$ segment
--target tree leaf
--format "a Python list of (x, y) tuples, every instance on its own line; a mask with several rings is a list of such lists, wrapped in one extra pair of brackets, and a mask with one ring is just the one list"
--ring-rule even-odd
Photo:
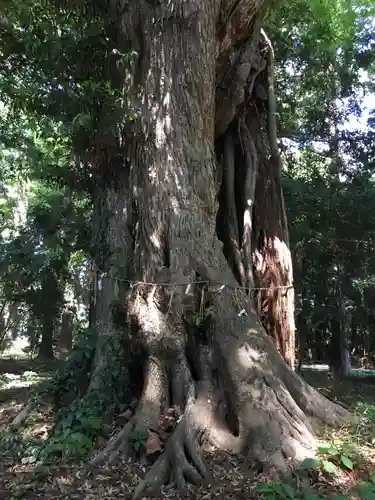
[(339, 454), (339, 450), (338, 449), (334, 447), (330, 447), (327, 451), (327, 455), (328, 454), (332, 456), (335, 456)]
[(313, 458), (307, 458), (303, 460), (300, 467), (303, 469), (316, 469), (320, 467), (321, 463), (321, 461), (317, 459)]
[(292, 500), (296, 498), (295, 495), (295, 491), (292, 486), (288, 484), (278, 483), (280, 482), (275, 482), (268, 485), (271, 486), (277, 498), (285, 500)]
[(327, 473), (331, 475), (337, 475), (339, 474), (339, 470), (337, 466), (331, 462), (326, 460), (323, 460), (322, 463), (323, 470)]
[(318, 447), (318, 452), (322, 454), (328, 454), (330, 449), (333, 447), (328, 443), (324, 444), (323, 444)]
[(287, 484), (282, 484), (282, 488), (286, 494), (286, 498), (293, 499), (297, 498), (296, 497), (295, 495), (295, 491), (294, 489), (291, 485)]
[(274, 485), (272, 484), (259, 484), (255, 486), (254, 491), (264, 493), (264, 494), (269, 493), (273, 493), (274, 491)]
[(354, 465), (351, 459), (344, 455), (341, 455), (340, 459), (342, 464), (347, 468), (350, 470), (353, 470)]
[(355, 489), (358, 493), (360, 498), (366, 500), (375, 500), (375, 490), (374, 485), (370, 484), (372, 483), (365, 482), (360, 484)]

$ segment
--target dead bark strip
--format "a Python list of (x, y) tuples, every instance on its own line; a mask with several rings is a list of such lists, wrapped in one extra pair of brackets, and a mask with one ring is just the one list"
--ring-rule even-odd
[(229, 132), (225, 135), (224, 144), (224, 159), (223, 176), (225, 203), (227, 211), (225, 219), (228, 236), (227, 243), (229, 247), (229, 254), (234, 258), (234, 269), (238, 278), (240, 285), (244, 287), (246, 286), (246, 277), (245, 268), (240, 250), (239, 241), (239, 227), (238, 223), (235, 196), (235, 154), (233, 140), (231, 133)]
[(246, 122), (240, 118), (239, 133), (244, 154), (245, 164), (244, 201), (243, 229), (242, 240), (242, 248), (246, 280), (246, 286), (250, 289), (254, 288), (255, 284), (254, 280), (252, 255), (253, 253), (252, 244), (253, 222), (253, 208), (255, 201), (255, 191), (258, 166), (258, 160), (254, 142), (252, 138)]

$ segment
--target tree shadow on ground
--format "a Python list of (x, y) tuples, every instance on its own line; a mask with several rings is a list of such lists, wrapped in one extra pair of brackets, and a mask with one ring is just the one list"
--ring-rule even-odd
[(20, 410), (23, 405), (27, 404), (30, 396), (34, 391), (38, 391), (42, 386), (52, 375), (57, 368), (61, 365), (61, 361), (55, 360), (48, 362), (43, 362), (38, 360), (28, 359), (0, 358), (0, 431), (5, 430), (10, 423)]
[(56, 359), (49, 361), (44, 361), (36, 359), (22, 358), (0, 358), (0, 374), (4, 374), (9, 373), (17, 375), (21, 375), (25, 373), (30, 371), (38, 373), (49, 373), (57, 368), (62, 364), (61, 360)]
[(316, 388), (329, 399), (342, 402), (347, 406), (353, 408), (360, 402), (366, 402), (370, 404), (375, 404), (375, 377), (364, 377), (353, 375), (346, 377), (334, 379), (328, 372), (311, 370), (302, 370), (302, 377), (311, 385)]

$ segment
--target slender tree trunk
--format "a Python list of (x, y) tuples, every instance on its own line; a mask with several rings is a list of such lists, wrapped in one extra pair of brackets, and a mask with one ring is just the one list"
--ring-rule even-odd
[(332, 331), (331, 352), (331, 368), (335, 376), (348, 376), (350, 369), (350, 358), (348, 337), (347, 330), (348, 328), (343, 294), (342, 289), (342, 273), (341, 264), (337, 263), (337, 300), (338, 316), (333, 322), (334, 327)]
[(10, 305), (9, 315), (11, 326), (10, 328), (11, 332), (11, 337), (14, 342), (18, 337), (19, 333), (21, 318), (19, 311), (19, 305), (18, 303), (14, 303)]
[(63, 294), (60, 289), (57, 276), (55, 272), (49, 273), (48, 271), (41, 281), (41, 285), (50, 298), (50, 303), (45, 305), (46, 306), (42, 309), (43, 305), (39, 304), (36, 308), (39, 320), (42, 328), (41, 337), (41, 341), (38, 353), (38, 358), (47, 360), (54, 359), (54, 354), (53, 350), (55, 330), (63, 300)]
[(299, 373), (301, 373), (303, 363), (309, 361), (308, 356), (309, 347), (308, 340), (309, 329), (307, 319), (306, 300), (304, 300), (304, 291), (302, 291), (302, 306), (299, 314), (297, 318), (298, 345), (299, 358), (299, 362), (296, 371)]
[(71, 353), (73, 346), (73, 328), (74, 314), (72, 310), (67, 309), (62, 312), (60, 330), (58, 342), (59, 355), (63, 357), (67, 356)]
[(0, 352), (1, 352), (5, 349), (6, 345), (6, 340), (8, 331), (7, 330), (6, 321), (4, 311), (5, 313), (5, 306), (1, 308), (0, 315)]

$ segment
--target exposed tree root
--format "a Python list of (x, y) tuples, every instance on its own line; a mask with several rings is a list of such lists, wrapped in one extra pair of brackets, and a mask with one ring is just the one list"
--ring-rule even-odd
[(33, 400), (26, 405), (24, 406), (20, 412), (16, 415), (11, 424), (11, 427), (16, 429), (20, 427), (34, 410), (35, 408), (35, 404)]
[(313, 455), (315, 450), (315, 440), (312, 429), (311, 424), (291, 397), (288, 391), (276, 378), (266, 375), (253, 384), (255, 398), (245, 403), (242, 413), (243, 417), (242, 425), (244, 434), (248, 433), (247, 438), (247, 447), (248, 459), (260, 465), (262, 469), (274, 468), (281, 472), (287, 472), (291, 465)]
[(173, 397), (173, 405), (183, 409), (189, 396), (193, 397), (195, 393), (195, 388), (190, 368), (185, 355), (181, 353), (172, 364), (170, 378), (171, 389)]
[(333, 426), (340, 426), (354, 422), (358, 419), (355, 415), (343, 407), (329, 400), (313, 388), (299, 376), (295, 373), (285, 370), (285, 374), (289, 391), (301, 409), (315, 424), (318, 422)]
[[(249, 466), (260, 466), (263, 470), (276, 469), (280, 474), (289, 473), (294, 465), (315, 454), (316, 444), (312, 422), (317, 418), (322, 423), (337, 425), (351, 418), (350, 412), (328, 401), (291, 370), (278, 354), (273, 343), (261, 327), (247, 295), (242, 291), (234, 292), (230, 289), (216, 289), (211, 296), (211, 313), (207, 334), (202, 344), (194, 338), (189, 338), (194, 347), (194, 359), (188, 361), (183, 352), (173, 360), (168, 371), (171, 401), (185, 407), (184, 415), (166, 444), (164, 452), (153, 465), (142, 483), (135, 491), (135, 499), (153, 493), (163, 485), (171, 483), (183, 490), (188, 483), (198, 484), (209, 477), (199, 447), (203, 435), (211, 444), (222, 450), (246, 455)], [(238, 423), (238, 433), (228, 424), (228, 412), (234, 412)], [(130, 427), (126, 427), (115, 442), (123, 440)], [(168, 392), (165, 385), (159, 387), (159, 393)], [(223, 414), (219, 412), (220, 403), (225, 406)], [(237, 315), (242, 308), (247, 314)], [(191, 374), (194, 366), (194, 380)]]
[(169, 438), (164, 452), (153, 465), (142, 483), (135, 489), (134, 499), (155, 494), (163, 485), (172, 484), (183, 491), (189, 482), (196, 485), (208, 480), (210, 476), (199, 448), (200, 440), (203, 436), (218, 449), (232, 453), (245, 455), (247, 466), (256, 466), (264, 470), (275, 470), (280, 474), (287, 474), (291, 472), (292, 467), (308, 457), (314, 456), (316, 444), (313, 428), (309, 419), (293, 398), (284, 384), (272, 375), (258, 373), (259, 377), (249, 381), (249, 392), (241, 394), (241, 390), (232, 397), (239, 396), (242, 403), (238, 410), (241, 417), (240, 422), (239, 435), (235, 436), (223, 423), (219, 424), (215, 414), (215, 407), (205, 391), (198, 391), (207, 397), (192, 398), (173, 435)]
[(164, 452), (154, 464), (148, 472), (144, 480), (136, 489), (133, 497), (135, 500), (155, 493), (160, 487), (169, 483), (174, 485), (180, 490), (185, 490), (188, 483), (198, 485), (205, 481), (209, 480), (210, 475), (199, 447), (199, 435), (206, 430), (210, 423), (207, 419), (207, 406), (203, 407), (201, 402), (190, 404), (184, 415), (178, 424), (175, 431), (169, 439)]
[(147, 436), (150, 429), (156, 429), (162, 410), (164, 406), (167, 392), (166, 389), (166, 375), (164, 365), (161, 361), (150, 355), (146, 365), (144, 389), (134, 416), (123, 428), (123, 429), (112, 438), (104, 449), (91, 459), (91, 465), (95, 466), (107, 461), (110, 463), (114, 461), (120, 452), (124, 456), (128, 456), (132, 454), (132, 439), (138, 436)]
[[(126, 424), (121, 431), (114, 436), (108, 443), (107, 446), (91, 459), (90, 465), (95, 466), (99, 466), (105, 462), (112, 463), (116, 458), (120, 452), (120, 450), (125, 458), (130, 452), (130, 437), (134, 431), (134, 425), (132, 421)], [(144, 420), (144, 425), (142, 429), (139, 424), (140, 420), (138, 418), (138, 425), (135, 432), (142, 432), (147, 433), (147, 428)]]
[[(221, 361), (223, 382), (227, 379), (231, 380), (233, 406), (237, 409), (239, 421), (239, 439), (228, 440), (225, 434), (221, 433), (234, 448), (247, 450), (250, 459), (259, 463), (263, 468), (271, 466), (283, 471), (287, 470), (291, 463), (300, 461), (309, 456), (313, 456), (315, 451), (315, 439), (311, 418), (319, 419), (322, 424), (339, 425), (353, 419), (352, 415), (345, 409), (327, 400), (292, 371), (278, 354), (273, 343), (259, 325), (259, 321), (242, 291), (235, 295), (229, 290), (223, 290), (213, 296), (211, 323), (213, 344), (213, 349), (218, 351)], [(240, 316), (235, 312), (243, 307), (247, 313)], [(220, 311), (226, 311), (226, 316), (220, 315)]]
[[(212, 312), (206, 337), (198, 340), (197, 333), (192, 331), (187, 342), (191, 344), (192, 355), (187, 358), (184, 350), (179, 350), (172, 359), (149, 356), (145, 369), (143, 392), (134, 417), (91, 462), (94, 466), (104, 461), (112, 461), (119, 453), (129, 455), (132, 451), (132, 435), (139, 433), (147, 434), (150, 430), (157, 431), (158, 422), (165, 409), (171, 404), (180, 406), (184, 413), (173, 433), (166, 442), (164, 451), (151, 467), (144, 480), (136, 489), (134, 495), (135, 500), (154, 493), (163, 485), (172, 484), (181, 490), (185, 489), (188, 483), (200, 484), (210, 477), (199, 447), (203, 437), (219, 449), (246, 456), (248, 465), (258, 466), (264, 470), (275, 469), (280, 473), (289, 473), (292, 466), (301, 462), (304, 458), (314, 456), (316, 443), (312, 423), (312, 418), (334, 425), (349, 419), (351, 415), (346, 410), (328, 401), (291, 370), (278, 354), (273, 343), (259, 325), (259, 321), (251, 308), (249, 298), (243, 291), (237, 293), (216, 287), (211, 298)], [(229, 423), (228, 415), (231, 411), (239, 423), (237, 432)], [(246, 314), (237, 315), (242, 308), (246, 309)], [(220, 405), (224, 407), (224, 412), (219, 412)]]

